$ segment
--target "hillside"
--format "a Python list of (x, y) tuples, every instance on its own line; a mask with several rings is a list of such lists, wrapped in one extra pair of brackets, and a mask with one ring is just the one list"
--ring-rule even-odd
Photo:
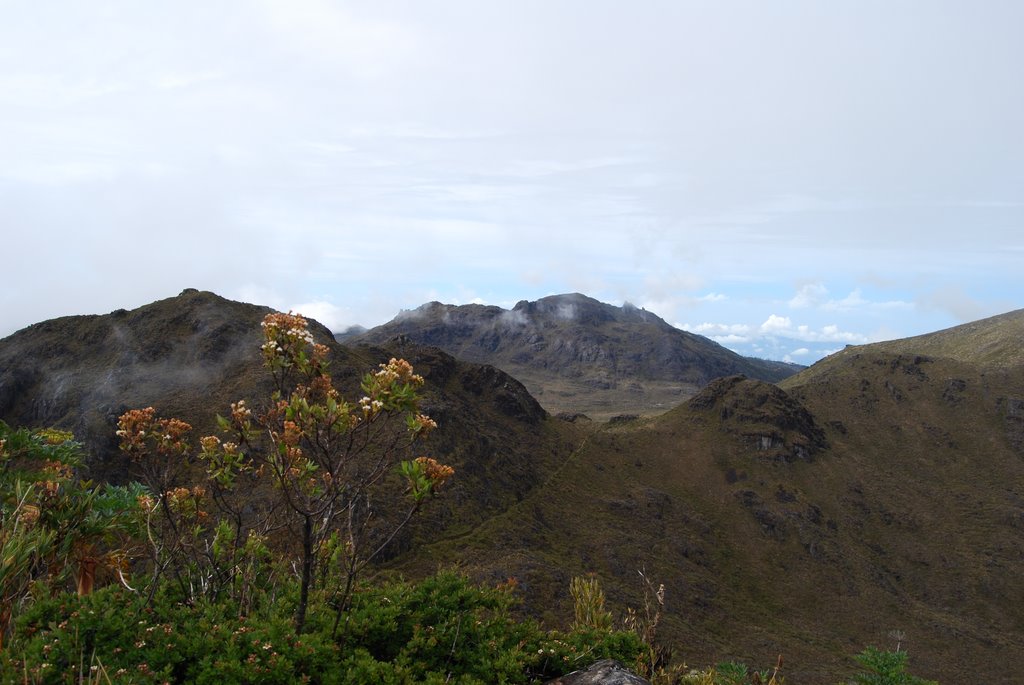
[(784, 387), (804, 384), (845, 365), (853, 358), (864, 353), (895, 355), (925, 355), (970, 364), (979, 368), (1008, 369), (1024, 365), (1024, 308), (1014, 311), (923, 335), (862, 346), (850, 345), (782, 383)]
[[(229, 412), (231, 401), (266, 399), (271, 389), (268, 373), (262, 368), (260, 321), (271, 310), (192, 289), (131, 311), (120, 310), (104, 315), (65, 317), (35, 324), (0, 341), (0, 418), (13, 426), (52, 426), (72, 431), (94, 457), (89, 465), (91, 477), (122, 483), (131, 474), (116, 445), (117, 417), (130, 408), (154, 406), (161, 415), (182, 417), (194, 426), (194, 437), (216, 432), (215, 415)], [(331, 366), (337, 385), (353, 395), (363, 374), (393, 356), (405, 356), (426, 379), (422, 407), (440, 426), (424, 448), (440, 455), (460, 472), (442, 505), (429, 511), (419, 524), (423, 529), (469, 526), (522, 497), (574, 448), (574, 431), (551, 432), (545, 412), (518, 382), (494, 368), (461, 362), (435, 349), (405, 346), (401, 350), (364, 347), (354, 351), (334, 342), (328, 329), (311, 321), (313, 337), (331, 348)], [(419, 533), (412, 529), (400, 549)]]
[(381, 343), (400, 338), (439, 348), (460, 359), (493, 365), (518, 378), (549, 412), (582, 412), (598, 420), (619, 414), (653, 414), (668, 410), (717, 377), (740, 374), (772, 382), (780, 380), (804, 367), (743, 357), (704, 337), (676, 329), (651, 312), (628, 305), (615, 307), (576, 293), (543, 298), (535, 302), (522, 301), (509, 311), (496, 306), (472, 305), (455, 306), (432, 302), (401, 314), (389, 323), (364, 332), (348, 332), (339, 336), (346, 344)]
[(484, 577), (512, 574), (526, 579), (534, 611), (555, 616), (569, 611), (564, 586), (573, 575), (594, 570), (605, 580), (611, 602), (620, 608), (641, 603), (638, 569), (666, 585), (670, 615), (663, 626), (694, 664), (730, 657), (764, 665), (784, 653), (789, 683), (836, 682), (859, 643), (892, 646), (889, 631), (903, 631), (917, 674), (950, 682), (1014, 682), (1024, 663), (1024, 482), (1024, 365), (991, 356), (978, 340), (1012, 351), (1017, 330), (996, 319), (997, 331), (984, 323), (917, 339), (921, 350), (980, 350), (955, 359), (906, 354), (916, 347), (911, 341), (863, 347), (811, 368), (778, 387), (737, 376), (716, 381), (678, 408), (654, 418), (600, 427), (550, 481), (513, 509), (458, 540), (438, 542), (410, 562), (457, 559)]
[[(601, 578), (614, 612), (643, 605), (638, 569), (666, 587), (667, 609), (660, 636), (691, 666), (736, 658), (763, 667), (784, 654), (787, 684), (833, 683), (851, 672), (850, 656), (869, 644), (892, 646), (887, 633), (903, 630), (915, 673), (948, 682), (1014, 682), (1024, 662), (1024, 393), (1024, 365), (1018, 360), (1020, 312), (919, 338), (848, 349), (777, 385), (734, 375), (713, 380), (689, 400), (658, 416), (600, 424), (578, 417), (549, 416), (518, 381), (493, 367), (461, 361), (439, 350), (399, 339), (382, 348), (334, 344), (325, 328), (314, 325), (314, 336), (331, 347), (332, 369), (340, 384), (352, 389), (357, 375), (391, 356), (406, 356), (426, 378), (424, 407), (441, 425), (426, 447), (457, 469), (444, 497), (400, 541), (387, 565), (415, 578), (453, 563), (488, 584), (515, 576), (526, 611), (558, 626), (570, 621), (569, 579), (591, 571)], [(232, 401), (266, 390), (258, 352), (260, 319), (267, 310), (193, 290), (129, 312), (45, 321), (0, 341), (0, 418), (11, 423), (70, 427), (95, 451), (94, 474), (123, 480), (125, 471), (112, 449), (115, 417), (126, 408), (151, 404), (203, 427)]]

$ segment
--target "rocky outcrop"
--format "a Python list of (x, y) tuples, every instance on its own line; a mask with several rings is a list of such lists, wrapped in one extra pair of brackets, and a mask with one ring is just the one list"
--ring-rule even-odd
[(813, 416), (802, 404), (777, 386), (739, 376), (716, 379), (688, 402), (690, 407), (717, 417), (726, 431), (743, 437), (752, 450), (766, 457), (786, 461), (811, 461), (815, 454), (828, 446), (824, 431), (817, 425)]
[(605, 659), (595, 663), (585, 670), (577, 671), (550, 681), (545, 685), (651, 685), (649, 681), (633, 673), (624, 667), (620, 662), (610, 659)]

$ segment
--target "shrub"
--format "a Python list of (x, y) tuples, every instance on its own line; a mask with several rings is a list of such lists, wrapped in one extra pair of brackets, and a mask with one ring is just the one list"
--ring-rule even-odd
[(231, 684), (311, 682), (326, 683), (525, 683), (546, 680), (586, 666), (602, 657), (632, 663), (643, 650), (638, 637), (633, 632), (585, 629), (563, 633), (543, 630), (535, 621), (514, 619), (511, 613), (515, 600), (510, 586), (480, 587), (455, 572), (441, 572), (420, 582), (390, 581), (357, 592), (335, 639), (331, 639), (332, 611), (321, 603), (312, 605), (307, 633), (295, 635), (291, 621), (292, 603), (269, 606), (257, 615), (243, 616), (230, 601), (183, 604), (163, 593), (150, 603), (143, 597), (112, 585), (84, 598), (68, 594), (39, 600), (17, 621), (20, 638), (3, 659), (3, 680), (24, 679), (39, 683), (76, 683), (101, 669), (111, 681)]
[(549, 678), (564, 674), (601, 658), (615, 658), (631, 664), (641, 651), (640, 641), (632, 632), (586, 629), (564, 633), (543, 630), (532, 620), (516, 621), (511, 612), (515, 602), (511, 583), (492, 588), (475, 586), (457, 572), (445, 571), (416, 584), (395, 581), (357, 595), (339, 636), (342, 645), (357, 645), (366, 652), (360, 658), (364, 664), (370, 659), (393, 664), (416, 682), (457, 677), (457, 682), (506, 683), (529, 682), (531, 678)]
[(893, 651), (888, 651), (869, 646), (855, 658), (863, 671), (855, 675), (849, 685), (938, 685), (935, 681), (926, 680), (910, 674), (906, 672), (909, 658), (907, 652), (897, 649)]
[[(393, 359), (362, 379), (363, 398), (350, 402), (341, 396), (328, 372), (329, 347), (314, 343), (305, 319), (297, 314), (271, 313), (261, 323), (265, 341), (260, 350), (276, 387), (266, 406), (253, 408), (242, 399), (232, 404), (230, 417), (217, 417), (225, 439), (212, 435), (201, 438), (198, 459), (205, 465), (209, 485), (188, 487), (179, 482), (193, 453), (187, 436), (192, 427), (180, 420), (159, 418), (152, 407), (131, 410), (120, 416), (118, 433), (122, 446), (158, 498), (153, 519), (160, 543), (154, 546), (154, 583), (166, 567), (178, 586), (183, 599), (211, 598), (229, 587), (234, 594), (243, 583), (237, 570), (252, 560), (236, 558), (245, 541), (288, 524), (298, 542), (299, 591), (294, 631), (303, 632), (312, 593), (331, 579), (337, 621), (348, 606), (359, 572), (379, 555), (431, 495), (454, 473), (451, 468), (425, 456), (403, 460), (413, 444), (436, 428), (436, 422), (419, 412), (418, 390), (424, 381), (405, 360)], [(211, 554), (206, 506), (212, 500), (235, 530), (217, 530), (217, 536), (232, 543)], [(409, 499), (404, 512), (374, 510), (377, 502), (397, 503), (403, 486)], [(254, 506), (253, 487), (270, 493), (263, 507)], [(235, 488), (244, 477), (251, 488), (244, 492)], [(317, 568), (327, 558), (332, 568)]]

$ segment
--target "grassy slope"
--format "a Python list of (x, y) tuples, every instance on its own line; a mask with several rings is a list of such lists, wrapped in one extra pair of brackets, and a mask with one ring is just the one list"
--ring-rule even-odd
[[(702, 396), (658, 418), (591, 429), (591, 434), (547, 483), (511, 509), (455, 540), (437, 542), (424, 551), (417, 565), (454, 560), (488, 579), (513, 574), (521, 580), (529, 608), (557, 622), (568, 619), (567, 585), (573, 575), (594, 571), (604, 579), (612, 607), (639, 606), (638, 568), (666, 585), (670, 612), (663, 631), (691, 664), (732, 657), (764, 665), (785, 654), (789, 683), (833, 682), (851, 670), (847, 656), (868, 643), (887, 645), (889, 630), (905, 631), (916, 672), (947, 682), (1005, 682), (1024, 667), (1024, 495), (1024, 367), (990, 351), (1017, 349), (983, 327), (984, 347), (963, 337), (980, 329), (966, 329), (941, 341), (923, 340), (922, 350), (987, 350), (983, 361), (895, 354), (884, 346), (859, 348), (787, 382), (788, 395), (753, 381), (734, 382), (709, 399)], [(808, 409), (814, 424), (800, 424), (800, 407)]]

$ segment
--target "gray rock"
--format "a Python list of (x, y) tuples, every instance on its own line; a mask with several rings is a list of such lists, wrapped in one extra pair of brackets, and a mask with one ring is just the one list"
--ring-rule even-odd
[(624, 667), (620, 662), (610, 659), (605, 659), (596, 662), (587, 669), (574, 672), (547, 682), (545, 685), (650, 685), (649, 681), (634, 674)]

